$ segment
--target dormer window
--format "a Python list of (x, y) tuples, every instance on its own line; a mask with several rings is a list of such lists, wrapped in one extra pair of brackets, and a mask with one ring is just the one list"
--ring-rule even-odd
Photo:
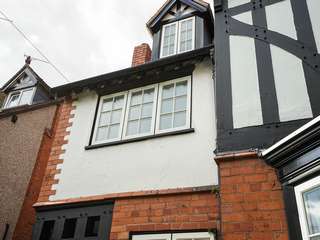
[(162, 27), (162, 44), (160, 57), (167, 57), (178, 53), (182, 53), (188, 51), (193, 50), (195, 45), (195, 17), (184, 19), (173, 23), (167, 24)]
[(22, 90), (13, 92), (9, 94), (8, 99), (4, 107), (5, 108), (10, 108), (23, 105), (31, 104), (33, 95), (34, 95), (34, 88), (30, 88)]

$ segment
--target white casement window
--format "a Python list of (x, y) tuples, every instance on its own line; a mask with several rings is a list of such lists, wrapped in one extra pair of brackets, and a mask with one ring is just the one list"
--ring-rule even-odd
[(148, 234), (134, 235), (132, 236), (132, 240), (214, 240), (215, 238), (213, 233), (207, 232), (187, 232), (185, 233), (177, 233), (157, 234)]
[(160, 57), (167, 57), (178, 53), (182, 53), (188, 51), (193, 50), (195, 46), (195, 19), (196, 18), (193, 17), (165, 25), (162, 28), (162, 33)]
[(112, 95), (101, 97), (95, 125), (92, 144), (98, 144), (121, 140), (153, 135), (159, 133), (174, 131), (190, 128), (191, 96), (191, 76), (181, 78), (157, 84)]
[(157, 126), (157, 133), (165, 132), (187, 128), (190, 124), (190, 109), (191, 101), (190, 97), (191, 93), (191, 82), (189, 77), (187, 78), (182, 78), (178, 80), (168, 81), (170, 82), (161, 83), (159, 92), (158, 103)]
[(314, 178), (295, 187), (295, 191), (299, 216), (300, 224), (303, 237), (303, 240), (320, 240), (320, 176)]
[(100, 108), (98, 116), (97, 115), (96, 129), (94, 137), (94, 143), (102, 143), (119, 140), (121, 139), (121, 135), (122, 129), (125, 110), (125, 106), (127, 97), (127, 93), (121, 93), (103, 97), (101, 99), (99, 108)]
[(34, 97), (35, 88), (28, 88), (30, 89), (26, 89), (18, 91), (17, 91), (10, 93), (7, 99), (6, 103), (4, 107), (6, 108), (10, 108), (23, 105), (31, 104), (32, 103), (33, 95)]
[(157, 85), (152, 85), (154, 86), (150, 86), (143, 88), (129, 91), (128, 105), (126, 113), (125, 129), (124, 134), (124, 138), (132, 138), (137, 136), (141, 136), (153, 134), (154, 132), (155, 115), (156, 107), (157, 89), (158, 89)]

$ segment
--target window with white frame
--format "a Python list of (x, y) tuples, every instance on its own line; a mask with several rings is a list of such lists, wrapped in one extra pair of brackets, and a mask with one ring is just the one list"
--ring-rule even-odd
[(31, 104), (35, 89), (36, 88), (30, 88), (28, 89), (21, 90), (19, 91), (15, 91), (9, 94), (5, 105), (4, 108), (10, 108), (23, 105), (30, 104)]
[(194, 49), (195, 41), (195, 18), (191, 17), (183, 20), (168, 24), (167, 24), (162, 27), (162, 43), (160, 57), (167, 57), (173, 55), (177, 53), (181, 53), (192, 50)]
[(320, 176), (319, 176), (301, 184), (295, 187), (295, 191), (300, 222), (302, 235), (303, 235), (303, 240), (320, 240)]
[(128, 91), (116, 94), (101, 97), (96, 120), (92, 143), (97, 144), (151, 135), (190, 128), (191, 96), (191, 76), (181, 78)]
[(215, 238), (213, 233), (209, 232), (186, 232), (184, 233), (174, 233), (154, 234), (142, 234), (134, 235), (132, 236), (132, 240), (214, 240)]

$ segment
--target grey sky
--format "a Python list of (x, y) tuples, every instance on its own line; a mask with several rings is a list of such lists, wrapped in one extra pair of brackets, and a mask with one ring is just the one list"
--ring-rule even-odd
[[(46, 55), (71, 81), (75, 81), (116, 70), (130, 66), (134, 46), (144, 42), (151, 44), (151, 37), (144, 25), (160, 6), (166, 1), (164, 0), (128, 0), (122, 1), (114, 0), (14, 0), (0, 0), (0, 10), (9, 16), (33, 41)], [(24, 64), (24, 54), (30, 55), (34, 57), (41, 58), (7, 21), (0, 20), (0, 86), (4, 83), (18, 71)], [(43, 77), (51, 87), (67, 83), (55, 73), (47, 79)], [(36, 64), (48, 68), (47, 64), (33, 61)]]

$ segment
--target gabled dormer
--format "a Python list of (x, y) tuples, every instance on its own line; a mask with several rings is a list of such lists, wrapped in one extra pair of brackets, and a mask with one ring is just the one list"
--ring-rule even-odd
[(37, 74), (30, 66), (30, 62), (26, 60), (26, 64), (2, 87), (1, 92), (5, 94), (5, 99), (2, 105), (2, 109), (6, 109), (26, 105), (31, 105), (45, 102), (50, 100), (50, 88)]
[(152, 61), (162, 58), (204, 47), (213, 43), (213, 18), (209, 3), (199, 0), (169, 0), (162, 6), (152, 18), (148, 21), (147, 26), (153, 37), (152, 57)]

